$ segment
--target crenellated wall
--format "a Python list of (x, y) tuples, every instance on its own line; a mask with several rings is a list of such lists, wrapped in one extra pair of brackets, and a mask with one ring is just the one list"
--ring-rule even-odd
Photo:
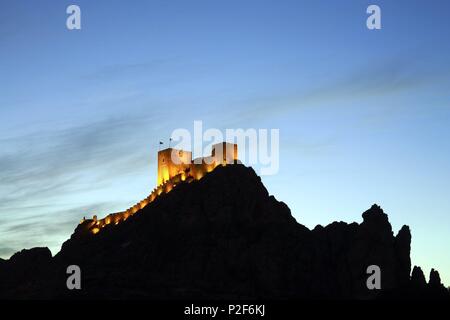
[[(97, 219), (97, 215), (90, 219), (83, 219), (80, 224), (85, 224), (89, 231), (94, 234), (98, 233), (103, 228), (108, 225), (116, 225), (126, 220), (144, 208), (162, 194), (168, 193), (179, 184), (184, 182), (189, 183), (195, 180), (199, 180), (220, 165), (225, 165), (234, 163), (238, 161), (237, 145), (225, 143), (213, 145), (212, 155), (210, 157), (202, 158), (191, 161), (191, 153), (180, 150), (176, 150), (178, 155), (184, 159), (180, 164), (176, 165), (169, 160), (168, 156), (172, 153), (174, 149), (167, 149), (163, 150), (158, 153), (158, 186), (152, 191), (148, 197), (137, 203), (133, 206), (122, 212), (113, 213), (108, 215), (102, 219)], [(223, 148), (227, 151), (222, 152)]]
[[(220, 165), (226, 165), (230, 163), (229, 161), (213, 161), (215, 162), (197, 164), (193, 163), (189, 164), (185, 170), (159, 185), (154, 189), (152, 191), (148, 197), (140, 201), (133, 206), (124, 211), (110, 214), (102, 219), (97, 219), (97, 215), (90, 219), (83, 219), (80, 224), (86, 224), (86, 226), (91, 233), (95, 234), (101, 231), (101, 229), (108, 225), (116, 225), (126, 220), (131, 216), (135, 214), (152, 202), (162, 194), (168, 193), (180, 183), (189, 183), (195, 180), (199, 180)], [(238, 159), (234, 159), (231, 163), (235, 163)]]

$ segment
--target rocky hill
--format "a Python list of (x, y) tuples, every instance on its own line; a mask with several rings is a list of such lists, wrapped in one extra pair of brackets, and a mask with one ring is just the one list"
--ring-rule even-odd
[[(5, 261), (0, 260), (0, 298), (42, 299), (53, 298), (81, 299), (94, 298), (128, 298), (172, 299), (187, 298), (233, 299), (264, 298), (269, 299), (328, 298), (337, 299), (448, 298), (448, 292), (442, 285), (437, 271), (433, 270), (428, 284), (420, 268), (415, 267), (411, 275), (410, 249), (411, 235), (409, 228), (404, 225), (395, 236), (386, 215), (377, 204), (362, 214), (363, 223), (334, 222), (325, 227), (319, 226), (311, 230), (296, 222), (287, 206), (270, 195), (253, 170), (242, 165), (231, 165), (217, 168), (200, 180), (179, 185), (169, 193), (163, 195), (126, 221), (117, 225), (108, 225), (95, 235), (88, 232), (83, 224), (79, 225), (70, 239), (65, 242), (60, 252), (53, 257), (48, 249), (42, 248), (21, 251)], [(82, 272), (82, 289), (69, 291), (66, 287), (66, 268), (70, 265), (79, 265)], [(381, 271), (381, 290), (368, 290), (366, 268), (371, 265), (378, 265)]]

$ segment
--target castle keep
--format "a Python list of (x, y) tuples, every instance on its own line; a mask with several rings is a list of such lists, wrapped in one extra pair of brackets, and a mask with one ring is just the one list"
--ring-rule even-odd
[(195, 180), (199, 180), (206, 174), (210, 172), (220, 165), (228, 165), (238, 162), (238, 148), (236, 144), (222, 142), (212, 146), (212, 151), (210, 156), (198, 158), (192, 160), (192, 152), (171, 148), (164, 149), (158, 152), (157, 185), (153, 190), (148, 197), (123, 212), (113, 213), (100, 220), (95, 216), (91, 219), (83, 219), (80, 224), (85, 224), (91, 233), (96, 234), (105, 226), (111, 224), (116, 225), (130, 217), (153, 201), (160, 195), (171, 191), (178, 184), (184, 182), (189, 183)]
[(179, 175), (183, 178), (191, 176), (197, 180), (201, 178), (204, 174), (213, 170), (217, 166), (221, 164), (224, 165), (234, 163), (238, 158), (238, 153), (237, 146), (238, 145), (224, 142), (212, 146), (212, 152), (211, 156), (192, 160), (192, 153), (187, 151), (170, 148), (158, 152), (158, 167), (157, 184), (158, 186), (163, 184)]

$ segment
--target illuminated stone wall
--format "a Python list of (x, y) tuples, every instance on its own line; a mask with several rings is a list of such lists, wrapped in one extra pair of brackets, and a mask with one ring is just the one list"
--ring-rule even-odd
[(158, 152), (158, 157), (157, 186), (161, 185), (175, 176), (180, 174), (185, 171), (189, 167), (192, 162), (192, 153), (187, 151), (168, 148), (169, 149), (162, 150)]
[[(225, 143), (213, 145), (212, 156), (193, 160), (191, 160), (192, 155), (191, 152), (169, 148), (158, 152), (158, 183), (156, 188), (154, 188), (148, 197), (122, 212), (109, 214), (105, 218), (98, 220), (96, 216), (91, 219), (83, 219), (80, 224), (85, 224), (89, 231), (94, 234), (98, 233), (103, 228), (109, 225), (116, 225), (124, 221), (144, 208), (162, 194), (168, 193), (180, 183), (189, 183), (195, 180), (199, 180), (220, 165), (225, 165), (235, 163), (238, 159), (237, 145)], [(175, 158), (171, 158), (173, 153)]]

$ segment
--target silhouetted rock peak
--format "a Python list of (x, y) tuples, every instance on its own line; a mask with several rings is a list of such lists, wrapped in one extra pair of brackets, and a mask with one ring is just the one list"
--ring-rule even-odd
[(426, 280), (423, 272), (421, 268), (422, 267), (414, 266), (411, 277), (411, 282), (412, 280), (413, 285), (420, 287), (425, 287), (426, 285)]
[(388, 217), (387, 216), (379, 205), (375, 204), (373, 204), (370, 209), (369, 209), (362, 214), (363, 220), (364, 222), (379, 221), (388, 221)]
[(399, 280), (399, 284), (404, 285), (409, 282), (410, 278), (411, 268), (411, 261), (410, 257), (411, 245), (411, 234), (409, 226), (404, 225), (397, 234), (395, 238), (395, 247), (397, 258), (397, 276)]
[(39, 261), (47, 261), (51, 259), (52, 257), (51, 251), (46, 247), (35, 247), (37, 248), (28, 249), (24, 249), (12, 255), (10, 259), (8, 259), (12, 262), (19, 263), (25, 262), (23, 263), (39, 263)]
[(403, 225), (401, 229), (399, 231), (396, 237), (398, 239), (409, 239), (410, 242), (411, 238), (411, 232), (409, 226), (405, 225)]
[[(334, 222), (324, 227), (318, 226), (312, 231), (295, 221), (287, 205), (270, 195), (253, 169), (238, 164), (218, 167), (198, 181), (181, 183), (168, 193), (162, 195), (118, 225), (108, 224), (96, 234), (83, 231), (83, 224), (79, 225), (70, 239), (64, 243), (60, 252), (52, 259), (47, 248), (22, 252), (0, 265), (0, 296), (40, 297), (77, 298), (198, 298), (202, 299), (287, 298), (354, 298), (373, 299), (385, 292), (396, 292), (401, 288), (410, 288), (410, 230), (406, 225), (394, 236), (387, 216), (379, 206), (375, 205), (363, 213), (363, 223)], [(81, 291), (70, 291), (65, 287), (67, 276), (66, 267), (73, 264), (80, 265), (83, 281)], [(367, 289), (367, 268), (373, 265), (380, 266), (382, 291)], [(414, 268), (413, 278), (425, 283), (422, 270)], [(30, 261), (39, 261), (37, 271), (32, 269)]]
[(371, 208), (366, 211), (362, 214), (363, 219), (363, 223), (361, 225), (365, 237), (371, 238), (375, 242), (383, 243), (383, 245), (389, 245), (390, 242), (393, 236), (392, 228), (389, 222), (388, 217), (380, 206), (374, 204)]
[(441, 279), (439, 273), (439, 272), (434, 269), (431, 269), (430, 273), (429, 282), (429, 286), (436, 288), (438, 288), (442, 287)]

